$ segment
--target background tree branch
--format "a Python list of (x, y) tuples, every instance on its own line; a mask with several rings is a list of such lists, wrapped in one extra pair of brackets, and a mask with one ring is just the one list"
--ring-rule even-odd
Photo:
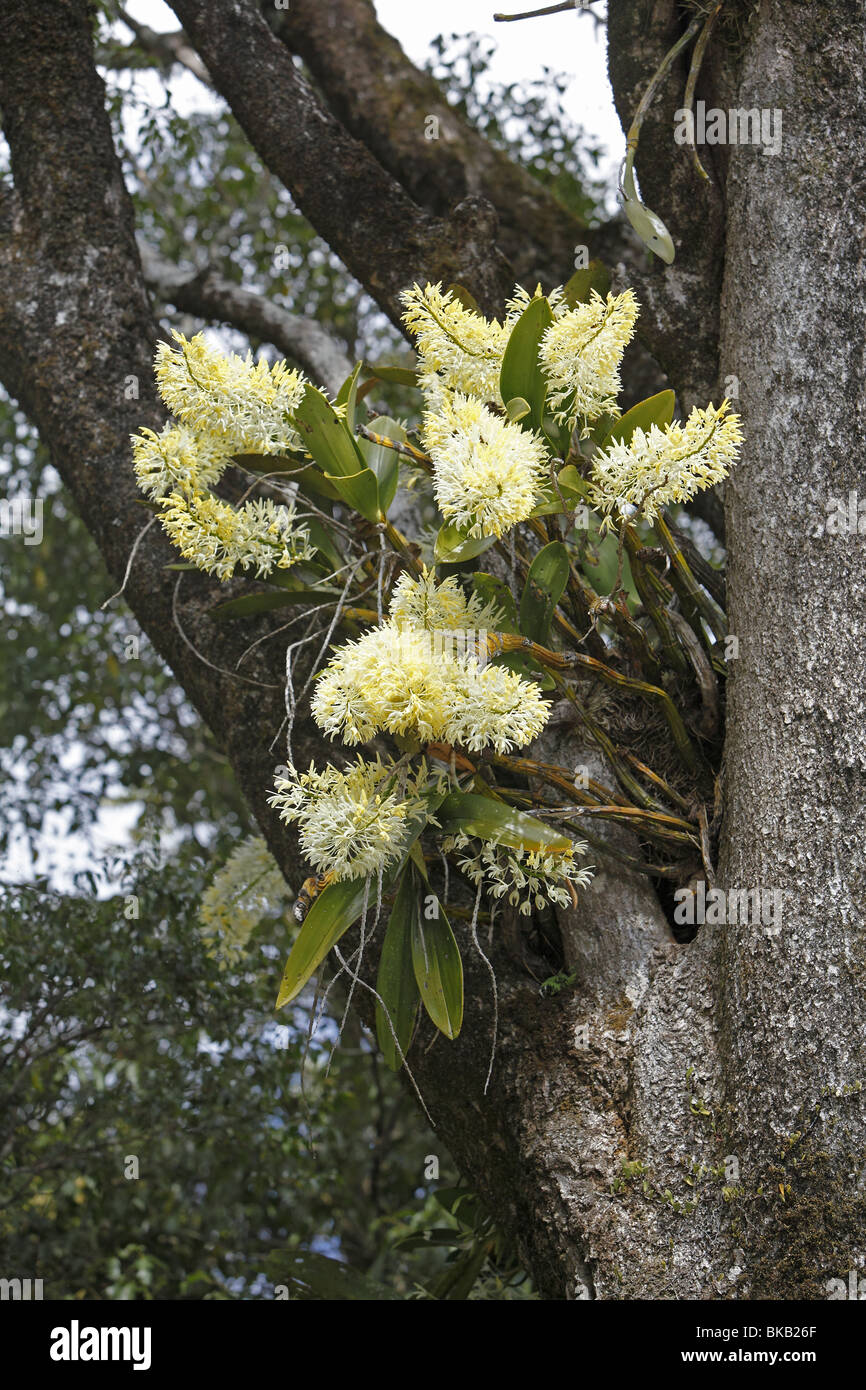
[(280, 352), (294, 361), (311, 377), (335, 396), (353, 366), (342, 344), (315, 320), (295, 314), (263, 296), (240, 287), (209, 266), (202, 270), (177, 268), (141, 239), (138, 243), (145, 280), (162, 301), (201, 318), (225, 322), (252, 337), (272, 343)]
[[(210, 86), (210, 77), (199, 56), (191, 46), (182, 30), (171, 32), (158, 32), (135, 19), (124, 6), (118, 6), (118, 17), (134, 35), (137, 46), (156, 59), (163, 68), (169, 69), (175, 65), (184, 67), (206, 85)], [(107, 66), (121, 67), (128, 65), (131, 55), (130, 50), (115, 49), (111, 53), (100, 56)]]

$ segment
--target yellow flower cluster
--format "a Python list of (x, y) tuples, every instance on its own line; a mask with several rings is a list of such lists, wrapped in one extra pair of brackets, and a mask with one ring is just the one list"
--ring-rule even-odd
[(281, 903), (288, 894), (286, 882), (262, 837), (248, 837), (236, 847), (203, 894), (199, 911), (204, 937), (212, 953), (219, 954), (224, 965), (234, 964), (243, 954), (251, 934), (268, 911)]
[[(419, 379), (426, 405), (422, 438), (433, 461), (435, 498), (445, 519), (473, 538), (500, 537), (532, 514), (547, 475), (552, 448), (540, 434), (506, 417), (499, 383), (503, 359), (512, 330), (533, 298), (518, 286), (503, 321), (485, 319), (435, 284), (422, 289), (417, 285), (403, 295), (404, 323), (415, 336), (419, 362)], [(587, 435), (593, 422), (616, 408), (623, 351), (633, 335), (638, 306), (632, 290), (603, 299), (593, 290), (589, 301), (570, 308), (560, 288), (547, 296), (554, 318), (542, 337), (537, 360), (548, 382), (548, 401), (552, 413), (562, 423)]]
[(447, 837), (442, 846), (443, 852), (469, 851), (458, 856), (459, 867), (476, 886), (483, 886), (488, 895), (498, 900), (508, 895), (508, 905), (518, 908), (522, 915), (530, 915), (534, 907), (540, 911), (550, 904), (565, 907), (573, 905), (574, 898), (566, 883), (585, 889), (593, 879), (592, 866), (579, 866), (575, 861), (575, 855), (585, 856), (588, 848), (586, 841), (573, 840), (567, 851), (533, 851), (505, 846), (492, 841), (477, 843), (462, 831), (455, 835)]
[(687, 501), (699, 491), (725, 478), (737, 458), (743, 437), (739, 417), (730, 411), (726, 399), (719, 408), (693, 409), (685, 424), (672, 423), (663, 430), (653, 424), (648, 431), (636, 429), (629, 443), (616, 443), (594, 457), (592, 484), (597, 503), (609, 517), (616, 511), (623, 517), (636, 512), (653, 521), (661, 508), (671, 503)]
[[(410, 601), (407, 581), (397, 595), (388, 621), (341, 648), (318, 678), (312, 705), (313, 718), (332, 738), (338, 735), (349, 745), (367, 741), (380, 731), (462, 745), (475, 752), (492, 745), (499, 753), (527, 744), (542, 730), (550, 707), (542, 698), (537, 683), (525, 680), (504, 667), (480, 664), (475, 650), (455, 651), (451, 640), (444, 640), (446, 629), (423, 626), (413, 617), (424, 602), (426, 624), (435, 610), (428, 597), (436, 588), (423, 579), (424, 594)], [(437, 610), (444, 617), (455, 597), (451, 592)]]
[(208, 345), (201, 333), (189, 340), (175, 331), (176, 348), (160, 343), (156, 355), (156, 377), (163, 400), (180, 420), (156, 432), (146, 428), (132, 438), (134, 467), (141, 491), (161, 505), (160, 523), (183, 557), (224, 581), (238, 569), (254, 568), (258, 577), (267, 577), (275, 568), (284, 569), (313, 555), (307, 528), (296, 525), (294, 503), (279, 504), (270, 499), (249, 501), (237, 509), (211, 492), (235, 454), (276, 452), (299, 447), (299, 439), (288, 417), (299, 403), (306, 385), (304, 378), (281, 361), (272, 366), (233, 354), (227, 356)]
[(504, 417), (499, 381), (504, 353), (514, 324), (527, 303), (519, 292), (510, 303), (505, 321), (489, 320), (464, 306), (451, 292), (442, 293), (441, 285), (428, 285), (423, 290), (417, 285), (403, 295), (404, 323), (415, 336), (419, 362), (419, 383), (426, 399), (422, 439), (434, 462), (434, 488), (438, 505), (445, 519), (475, 537), (500, 536), (532, 514), (545, 472), (547, 449), (543, 439)]
[(609, 295), (604, 299), (594, 290), (589, 300), (570, 309), (558, 301), (553, 304), (554, 320), (544, 333), (539, 352), (539, 361), (549, 382), (548, 402), (558, 418), (573, 428), (580, 422), (582, 435), (588, 434), (591, 423), (606, 413), (616, 411), (616, 402), (621, 389), (620, 366), (624, 351), (633, 336), (639, 306), (632, 290), (628, 290), (617, 296)]
[(424, 418), (423, 441), (435, 464), (434, 484), (436, 499), (444, 518), (473, 537), (500, 536), (532, 513), (546, 472), (547, 448), (539, 436), (495, 414), (479, 400), (456, 393), (443, 397), (437, 409), (428, 410)]
[(158, 501), (174, 491), (210, 488), (218, 482), (232, 455), (222, 439), (208, 433), (197, 433), (184, 425), (167, 425), (158, 433), (144, 427), (140, 434), (132, 437), (134, 470), (141, 490), (151, 499)]
[(263, 359), (254, 363), (250, 352), (244, 357), (215, 351), (200, 333), (188, 340), (178, 332), (172, 332), (178, 348), (160, 342), (155, 359), (156, 378), (162, 399), (177, 418), (197, 432), (223, 438), (230, 453), (275, 453), (301, 445), (290, 418), (299, 405), (306, 386), (306, 379), (281, 360), (272, 365)]
[(465, 595), (456, 578), (449, 577), (437, 583), (434, 571), (428, 570), (425, 566), (421, 577), (417, 579), (405, 571), (395, 585), (389, 609), (390, 620), (399, 627), (407, 626), (425, 629), (429, 631), (477, 632), (483, 630), (497, 630), (502, 620), (502, 615), (494, 604), (485, 604), (475, 594)]
[(417, 285), (403, 294), (402, 301), (406, 309), (403, 320), (415, 338), (419, 362), (419, 381), (426, 395), (435, 400), (444, 390), (456, 391), (500, 404), (499, 379), (503, 356), (510, 332), (510, 325), (487, 319), (467, 308), (450, 292), (442, 292), (441, 284), (428, 285), (423, 290)]
[(318, 773), (312, 763), (307, 773), (299, 774), (292, 768), (288, 777), (276, 779), (276, 792), (268, 798), (284, 821), (299, 823), (299, 843), (303, 853), (319, 874), (332, 873), (337, 881), (364, 878), (383, 870), (403, 855), (410, 828), (422, 817), (428, 818), (422, 792), (429, 778), (424, 761), (414, 777), (400, 777), (400, 770), (378, 758), (368, 763), (361, 758), (344, 773), (331, 765)]
[(277, 503), (270, 499), (248, 501), (238, 509), (211, 494), (194, 490), (187, 493), (175, 492), (165, 499), (161, 522), (167, 534), (183, 556), (198, 568), (223, 580), (232, 576), (236, 568), (254, 568), (258, 577), (266, 577), (275, 569), (287, 569), (299, 561), (309, 559), (314, 554), (306, 529), (294, 526), (294, 505)]

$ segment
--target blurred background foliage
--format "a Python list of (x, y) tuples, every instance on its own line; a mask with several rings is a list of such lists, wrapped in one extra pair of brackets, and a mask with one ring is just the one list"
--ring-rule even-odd
[[(204, 947), (196, 910), (209, 866), (189, 845), (167, 861), (158, 842), (132, 859), (104, 860), (100, 876), (81, 873), (71, 893), (7, 888), (0, 903), (0, 971), (4, 980), (0, 1080), (0, 1247), (5, 1274), (44, 1279), (44, 1298), (193, 1299), (292, 1296), (429, 1298), (463, 1273), (465, 1298), (477, 1281), (495, 1297), (524, 1295), (529, 1286), (480, 1210), (450, 1215), (457, 1175), (447, 1157), (351, 1015), (338, 1047), (330, 1020), (308, 1044), (309, 997), (277, 1024), (273, 1012), (274, 982), (284, 953), (285, 923), (277, 912), (259, 926), (240, 965), (224, 970)], [(346, 1264), (339, 1282), (332, 1266), (337, 1255)]]
[[(276, 1025), (272, 1002), (286, 941), (286, 918), (264, 922), (239, 966), (224, 970), (207, 953), (196, 916), (201, 892), (239, 838), (254, 829), (226, 761), (120, 600), (101, 608), (115, 588), (31, 427), (12, 402), (0, 400), (0, 496), (44, 498), (42, 543), (0, 537), (5, 659), (0, 667), (0, 1167), (0, 1238), (4, 1274), (44, 1279), (46, 1298), (238, 1298), (275, 1295), (321, 1298), (532, 1298), (531, 1284), (396, 1079), (384, 1069), (359, 1024), (351, 1020), (324, 1076), (337, 1026), (329, 1015), (308, 1047), (305, 1007)], [(110, 0), (96, 16), (112, 119), (142, 235), (174, 264), (218, 266), (222, 274), (325, 324), (354, 358), (408, 360), (407, 346), (269, 175), (220, 101), (186, 74), (181, 81), (133, 45)], [(570, 209), (592, 222), (601, 212), (604, 193), (593, 172), (596, 156), (563, 107), (561, 77), (503, 85), (490, 80), (490, 40), (455, 36), (435, 40), (428, 64), (450, 98), (493, 141), (529, 167)], [(202, 324), (157, 305), (164, 324), (195, 332)], [(246, 349), (246, 339), (224, 324), (225, 346)], [(138, 1156), (139, 1178), (123, 1176), (128, 1155)], [(430, 1155), (439, 1158), (439, 1178), (425, 1177)]]

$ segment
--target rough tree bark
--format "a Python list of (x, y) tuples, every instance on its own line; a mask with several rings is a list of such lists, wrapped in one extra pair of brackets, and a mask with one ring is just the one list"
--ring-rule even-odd
[[(579, 973), (575, 993), (544, 1001), (498, 937), (490, 947), (500, 987), (500, 1041), (490, 1091), (483, 1095), (491, 1028), (489, 981), (466, 940), (468, 1017), (459, 1041), (413, 1056), (413, 1065), (444, 1141), (521, 1248), (547, 1298), (823, 1298), (827, 1282), (864, 1260), (864, 854), (863, 537), (818, 534), (828, 501), (862, 487), (863, 225), (864, 9), (860, 0), (731, 0), (736, 19), (706, 81), (735, 105), (783, 109), (784, 151), (776, 161), (745, 145), (714, 161), (712, 186), (696, 194), (685, 153), (670, 138), (686, 68), (672, 72), (646, 127), (638, 166), (647, 202), (668, 222), (680, 247), (675, 266), (637, 269), (646, 327), (683, 400), (717, 393), (717, 377), (738, 376), (748, 441), (728, 494), (731, 625), (740, 645), (729, 696), (720, 885), (783, 893), (784, 911), (776, 926), (704, 926), (689, 946), (675, 946), (650, 880), (627, 875), (603, 859), (592, 889), (561, 923), (567, 965)], [(7, 1), (0, 14), (0, 97), (15, 179), (0, 201), (0, 376), (35, 421), (114, 574), (121, 579), (144, 514), (135, 504), (127, 435), (162, 415), (149, 385), (154, 333), (127, 198), (109, 136), (84, 0)], [(507, 257), (495, 243), (495, 215), (479, 172), (461, 209), (420, 206), (396, 145), (388, 156), (387, 110), (360, 115), (335, 99), (322, 65), (320, 92), (304, 80), (252, 0), (176, 0), (174, 7), (193, 46), (260, 153), (322, 234), (392, 317), (399, 289), (412, 278), (460, 278), (493, 308), (507, 286)], [(265, 643), (235, 672), (247, 642), (270, 631), (266, 619), (238, 634), (208, 618), (215, 587), (196, 575), (177, 584), (162, 568), (170, 552), (151, 527), (138, 549), (125, 592), (133, 612), (220, 740), (288, 878), (298, 882), (296, 846), (265, 808), (282, 713), (279, 640)], [(683, 19), (675, 4), (610, 1), (611, 73), (624, 122)], [(544, 734), (558, 761), (591, 762), (564, 720)], [(316, 755), (318, 741), (305, 726), (297, 760)], [(136, 375), (142, 398), (126, 400), (123, 382)]]

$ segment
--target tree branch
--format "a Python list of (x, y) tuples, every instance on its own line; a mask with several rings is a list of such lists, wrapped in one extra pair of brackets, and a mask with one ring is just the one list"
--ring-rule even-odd
[(496, 149), (446, 100), (435, 78), (412, 64), (397, 41), (378, 23), (372, 0), (294, 0), (289, 10), (276, 11), (264, 0), (261, 8), (284, 43), (304, 60), (335, 116), (356, 139), (363, 143), (418, 204), (439, 216), (446, 216), (455, 203), (468, 196), (483, 196), (497, 210), (499, 244), (511, 263), (515, 278), (533, 289), (540, 280), (546, 290), (564, 282), (573, 271), (575, 245), (588, 241), (585, 225), (565, 209), (550, 192), (505, 153)]
[(184, 67), (206, 85), (211, 85), (210, 77), (199, 56), (189, 43), (183, 30), (172, 32), (158, 32), (139, 22), (122, 5), (118, 10), (119, 19), (134, 33), (137, 45), (156, 58), (164, 68), (169, 69), (176, 64)]
[[(668, 374), (686, 409), (718, 396), (719, 308), (724, 261), (724, 211), (719, 183), (698, 179), (688, 149), (674, 143), (674, 111), (682, 106), (688, 60), (679, 60), (665, 79), (644, 122), (636, 164), (644, 202), (663, 218), (677, 247), (676, 261), (669, 267), (652, 257), (651, 264), (629, 264), (629, 278), (643, 306), (639, 327), (656, 359)], [(628, 129), (649, 80), (682, 31), (677, 0), (654, 0), (649, 6), (636, 6), (629, 0), (610, 0), (608, 21), (610, 78), (623, 130)]]
[(418, 280), (463, 282), (488, 312), (497, 310), (510, 289), (511, 271), (495, 244), (495, 214), (488, 202), (468, 196), (446, 217), (437, 217), (420, 208), (363, 145), (349, 135), (324, 104), (266, 24), (253, 0), (175, 0), (173, 8), (206, 64), (216, 85), (268, 167), (285, 185), (306, 217), (397, 324), (401, 319), (400, 292)]
[[(145, 425), (158, 429), (166, 418), (153, 386), (152, 357), (158, 331), (151, 315), (134, 236), (132, 210), (116, 156), (104, 107), (104, 88), (94, 68), (88, 7), (84, 0), (49, 0), (35, 12), (24, 0), (12, 0), (0, 9), (0, 99), (11, 156), (17, 211), (10, 235), (0, 241), (0, 377), (36, 425), (116, 581), (121, 578), (146, 518), (131, 468), (129, 436)], [(164, 568), (177, 554), (154, 526), (140, 543), (124, 594), (133, 613), (229, 756), (254, 813), (259, 816), (289, 878), (303, 874), (295, 840), (282, 833), (265, 804), (275, 764), (285, 760), (282, 745), (269, 746), (284, 717), (282, 656), (275, 643), (260, 644), (237, 677), (232, 673), (253, 636), (265, 636), (275, 623), (235, 632), (209, 617), (216, 600), (248, 589), (244, 581), (220, 587), (194, 574), (179, 576)], [(298, 731), (298, 757), (302, 762), (328, 755), (312, 729)]]
[(198, 317), (226, 322), (252, 337), (270, 342), (282, 353), (293, 360), (318, 384), (322, 384), (334, 395), (353, 367), (343, 345), (316, 321), (293, 313), (263, 296), (238, 286), (210, 267), (199, 270), (176, 267), (139, 238), (139, 250), (145, 279), (162, 300)]

